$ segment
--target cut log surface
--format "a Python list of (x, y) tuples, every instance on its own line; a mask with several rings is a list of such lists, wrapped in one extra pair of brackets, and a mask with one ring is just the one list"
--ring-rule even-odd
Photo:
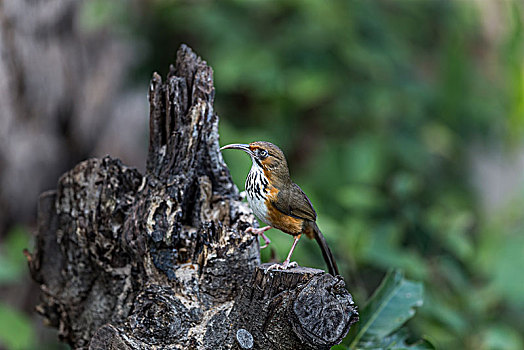
[(358, 318), (356, 307), (340, 276), (334, 277), (320, 270), (300, 267), (287, 270), (268, 270), (268, 264), (260, 265), (258, 238), (243, 231), (257, 223), (247, 204), (242, 202), (219, 150), (218, 133), (218, 118), (213, 109), (214, 88), (211, 68), (186, 46), (182, 46), (165, 82), (155, 73), (150, 86), (150, 139), (146, 173), (142, 174), (111, 157), (84, 161), (61, 177), (56, 191), (48, 191), (40, 197), (35, 251), (28, 258), (32, 278), (40, 284), (42, 301), (37, 310), (49, 325), (58, 328), (59, 337), (76, 349), (323, 349), (339, 343)]

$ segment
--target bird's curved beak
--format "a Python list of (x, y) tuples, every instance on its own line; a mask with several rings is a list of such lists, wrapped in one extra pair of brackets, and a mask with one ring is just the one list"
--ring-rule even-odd
[(220, 150), (229, 149), (237, 149), (242, 150), (249, 154), (250, 156), (254, 156), (254, 154), (251, 150), (248, 144), (230, 144), (220, 148)]

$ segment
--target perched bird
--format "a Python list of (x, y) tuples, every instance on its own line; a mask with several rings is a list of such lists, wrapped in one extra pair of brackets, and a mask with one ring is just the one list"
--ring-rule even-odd
[(247, 144), (232, 144), (224, 146), (220, 149), (237, 149), (245, 151), (252, 158), (252, 166), (245, 183), (248, 202), (255, 215), (268, 226), (258, 229), (249, 227), (248, 231), (262, 236), (266, 243), (262, 248), (266, 247), (271, 242), (263, 233), (272, 227), (294, 236), (294, 242), (286, 259), (281, 265), (277, 264), (270, 267), (285, 269), (290, 265), (290, 258), (301, 235), (305, 234), (311, 239), (315, 238), (321, 249), (324, 259), (331, 275), (339, 275), (336, 263), (324, 237), (315, 222), (317, 216), (309, 199), (299, 186), (292, 182), (289, 173), (287, 162), (282, 151), (272, 143), (263, 141), (258, 141)]

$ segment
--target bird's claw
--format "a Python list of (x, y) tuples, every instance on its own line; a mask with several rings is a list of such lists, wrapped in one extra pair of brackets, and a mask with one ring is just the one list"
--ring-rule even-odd
[(264, 239), (265, 243), (264, 245), (259, 248), (262, 249), (263, 249), (267, 247), (271, 242), (270, 240), (264, 233), (269, 227), (265, 226), (267, 227), (261, 228), (257, 228), (249, 227), (244, 231), (247, 233), (252, 233), (252, 234), (261, 236)]
[(249, 227), (244, 231), (247, 233), (251, 233), (255, 235), (260, 235), (264, 233), (265, 232), (265, 228), (259, 228)]
[(289, 268), (293, 268), (298, 267), (298, 264), (295, 262), (284, 261), (282, 264), (274, 264), (269, 266), (265, 271), (266, 275), (269, 270), (277, 269), (275, 270), (285, 270)]
[(294, 261), (292, 262), (290, 262), (287, 267), (288, 268), (294, 268), (298, 267), (298, 263)]

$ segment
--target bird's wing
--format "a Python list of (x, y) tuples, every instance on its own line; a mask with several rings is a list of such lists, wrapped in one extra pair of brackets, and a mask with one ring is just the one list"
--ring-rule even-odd
[(312, 221), (316, 221), (316, 213), (309, 199), (299, 186), (293, 183), (293, 184), (283, 189), (279, 190), (276, 201), (272, 201), (271, 204), (281, 212), (287, 215)]

